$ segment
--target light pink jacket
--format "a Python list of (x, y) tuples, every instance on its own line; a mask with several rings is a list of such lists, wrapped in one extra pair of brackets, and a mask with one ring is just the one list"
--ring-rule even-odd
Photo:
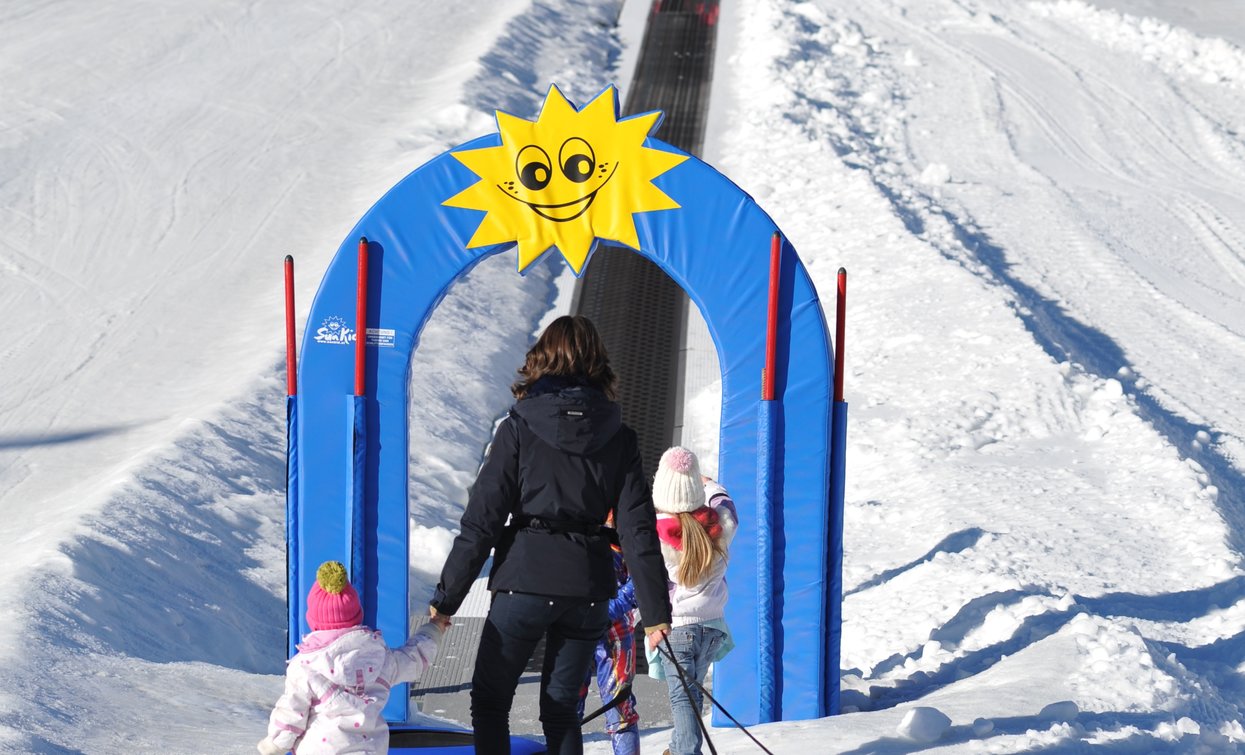
[(288, 662), (284, 693), (278, 700), (270, 717), (268, 736), (277, 746), (291, 749), (298, 755), (340, 755), (344, 753), (388, 753), (388, 727), (382, 715), (392, 685), (416, 680), (431, 666), (436, 656), (441, 630), (430, 623), (418, 629), (403, 648), (389, 649), (378, 631), (362, 626), (341, 630), (321, 630), (307, 635), (297, 654)]

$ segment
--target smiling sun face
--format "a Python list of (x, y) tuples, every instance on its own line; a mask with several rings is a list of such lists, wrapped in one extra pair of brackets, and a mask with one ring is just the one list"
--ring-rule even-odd
[(517, 241), (520, 273), (554, 245), (579, 276), (598, 237), (639, 248), (633, 213), (678, 208), (678, 204), (650, 181), (685, 160), (684, 156), (642, 146), (662, 115), (656, 111), (618, 121), (617, 92), (610, 86), (580, 111), (552, 86), (535, 123), (497, 111), (497, 121), (502, 145), (451, 153), (481, 180), (444, 202), (446, 206), (486, 211), (467, 247), (472, 248)]

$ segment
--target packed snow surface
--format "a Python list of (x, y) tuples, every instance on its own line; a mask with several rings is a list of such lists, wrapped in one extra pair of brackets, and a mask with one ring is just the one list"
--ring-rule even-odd
[[(752, 727), (774, 753), (1023, 752), (1027, 751), (1232, 752), (1245, 745), (1245, 393), (1245, 17), (1223, 0), (1109, 2), (977, 0), (753, 0), (727, 4), (722, 11), (706, 159), (751, 194), (789, 236), (827, 304), (840, 266), (849, 270), (845, 389), (850, 406), (843, 621), (843, 716)], [(645, 3), (485, 0), (466, 14), (456, 4), (181, 2), (126, 0), (101, 6), (37, 1), (0, 7), (0, 271), (3, 276), (0, 417), (0, 534), (7, 574), (0, 588), (7, 630), (0, 642), (0, 752), (252, 753), (281, 685), (284, 643), (284, 364), (280, 260), (294, 254), (300, 314), (343, 235), (383, 192), (430, 157), (494, 129), (493, 109), (533, 118), (551, 82), (582, 103), (613, 81), (626, 88)], [(513, 371), (540, 325), (566, 307), (566, 267), (553, 259), (522, 279), (503, 253), (457, 282), (424, 331), (412, 371), (412, 606), (427, 600), (494, 421), (506, 410)], [(712, 456), (718, 408), (712, 391), (688, 406), (688, 435)], [(719, 753), (758, 751), (740, 731), (713, 729)], [(644, 751), (661, 752), (669, 732), (645, 732)]]

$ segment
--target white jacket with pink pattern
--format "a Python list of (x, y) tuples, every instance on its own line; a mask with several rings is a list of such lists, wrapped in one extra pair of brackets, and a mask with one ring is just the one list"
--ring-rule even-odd
[(291, 749), (298, 755), (338, 755), (342, 753), (388, 753), (388, 727), (382, 715), (392, 685), (416, 680), (431, 666), (436, 656), (441, 630), (433, 624), (425, 624), (399, 649), (389, 649), (379, 632), (363, 626), (340, 630), (323, 630), (310, 633), (299, 646), (299, 652), (288, 662), (284, 693), (278, 700), (270, 717), (268, 737), (278, 747)]

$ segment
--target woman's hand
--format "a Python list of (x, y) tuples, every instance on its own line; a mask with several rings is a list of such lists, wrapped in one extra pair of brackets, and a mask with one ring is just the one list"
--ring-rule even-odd
[(429, 605), (430, 622), (437, 626), (443, 631), (449, 629), (452, 625), (451, 618), (450, 616), (438, 613), (435, 607)]

